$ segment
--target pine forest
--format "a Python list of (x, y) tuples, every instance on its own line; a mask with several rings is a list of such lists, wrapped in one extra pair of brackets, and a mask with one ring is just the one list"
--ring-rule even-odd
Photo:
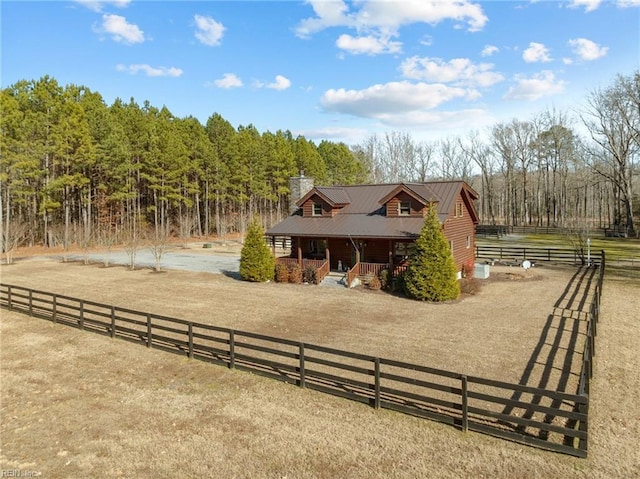
[(289, 178), (303, 172), (321, 185), (464, 179), (479, 193), (478, 212), (482, 224), (524, 225), (595, 228), (617, 226), (634, 235), (639, 215), (637, 175), (640, 146), (640, 71), (628, 76), (619, 75), (607, 86), (592, 92), (574, 112), (547, 110), (529, 119), (516, 119), (478, 131), (471, 124), (467, 135), (430, 141), (416, 141), (407, 133), (394, 131), (370, 136), (357, 146), (323, 140), (317, 144), (301, 135), (294, 137), (290, 131), (260, 132), (251, 124), (234, 127), (218, 113), (212, 113), (204, 125), (195, 117), (177, 118), (166, 107), (117, 99), (108, 106), (100, 94), (83, 86), (61, 85), (52, 77), (21, 81), (0, 91), (0, 220), (3, 251), (19, 244), (51, 246), (125, 244), (149, 235), (156, 238), (244, 234), (253, 217), (259, 217), (266, 228), (280, 220), (289, 213)]

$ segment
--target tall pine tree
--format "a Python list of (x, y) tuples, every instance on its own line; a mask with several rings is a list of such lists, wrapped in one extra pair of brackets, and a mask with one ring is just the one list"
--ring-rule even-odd
[(450, 247), (442, 231), (435, 205), (431, 205), (428, 210), (420, 236), (416, 241), (416, 251), (410, 259), (404, 279), (405, 292), (409, 297), (420, 300), (437, 302), (457, 299), (460, 293), (460, 288), (456, 276), (456, 268)]

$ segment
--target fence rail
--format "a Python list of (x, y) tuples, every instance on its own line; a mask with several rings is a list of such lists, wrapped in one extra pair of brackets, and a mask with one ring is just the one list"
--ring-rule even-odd
[(385, 408), (449, 424), (465, 432), (470, 430), (578, 457), (587, 457), (589, 379), (592, 373), (593, 348), (603, 268), (599, 278), (598, 298), (592, 307), (591, 333), (585, 347), (579, 394), (572, 394), (466, 375), (459, 373), (311, 344), (163, 316), (8, 284), (0, 284), (0, 306), (55, 322), (125, 340), (233, 368), (245, 370), (289, 383), (368, 404), (376, 408)]
[[(522, 261), (526, 260), (568, 263), (574, 265), (587, 263), (587, 253), (583, 251), (577, 251), (573, 249), (547, 248), (534, 248), (510, 246), (492, 246), (476, 245), (476, 259), (483, 259), (493, 261)], [(594, 256), (593, 260), (598, 260), (594, 251)]]

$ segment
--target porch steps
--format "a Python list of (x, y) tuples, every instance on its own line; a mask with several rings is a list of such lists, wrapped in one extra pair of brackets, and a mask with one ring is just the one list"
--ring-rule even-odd
[(342, 287), (342, 288), (346, 287), (345, 283), (346, 279), (346, 274), (343, 272), (338, 272), (332, 271), (324, 278), (320, 284), (321, 286)]

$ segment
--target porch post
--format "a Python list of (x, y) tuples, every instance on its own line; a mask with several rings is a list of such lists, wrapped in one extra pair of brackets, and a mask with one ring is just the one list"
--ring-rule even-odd
[(326, 238), (325, 240), (327, 247), (326, 245), (325, 253), (325, 257), (329, 264), (329, 270), (331, 269), (330, 256), (330, 251), (328, 238)]
[(356, 264), (360, 262), (360, 254), (359, 243), (356, 248)]
[(298, 263), (301, 270), (302, 270), (303, 264), (302, 254), (301, 237), (298, 237), (297, 240), (297, 253)]
[(393, 266), (393, 240), (390, 239), (388, 242), (388, 263), (390, 268), (394, 267)]
[(273, 235), (271, 238), (272, 253), (275, 258), (276, 256), (276, 245), (275, 238)]

